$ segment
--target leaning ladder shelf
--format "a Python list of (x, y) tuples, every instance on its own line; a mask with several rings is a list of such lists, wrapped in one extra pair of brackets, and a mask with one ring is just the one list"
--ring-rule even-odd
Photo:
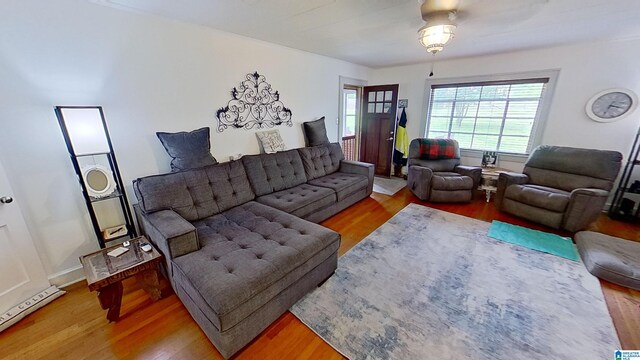
[(632, 222), (640, 222), (640, 176), (638, 173), (640, 170), (640, 128), (636, 136), (617, 189), (612, 202), (609, 212), (609, 216), (614, 219)]
[[(67, 147), (68, 152), (82, 190), (82, 192), (100, 248), (105, 248), (108, 242), (111, 243), (123, 238), (127, 237), (131, 239), (137, 237), (132, 214), (129, 205), (111, 141), (103, 112), (102, 107), (64, 106), (66, 107), (56, 107), (55, 112), (59, 122)], [(61, 108), (96, 108), (99, 110), (109, 150), (108, 152), (77, 155), (73, 147), (69, 133), (63, 119)], [(113, 175), (116, 187), (114, 192), (108, 196), (102, 197), (91, 197), (83, 178), (82, 169), (79, 160), (88, 157), (92, 157), (105, 158)], [(106, 229), (102, 229), (98, 219), (98, 215), (94, 206), (96, 203), (113, 199), (118, 199), (121, 212), (125, 223), (126, 232), (120, 235), (109, 237), (106, 236)]]

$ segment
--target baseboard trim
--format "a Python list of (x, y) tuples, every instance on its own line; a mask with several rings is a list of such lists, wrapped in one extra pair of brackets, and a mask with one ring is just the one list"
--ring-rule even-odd
[(51, 284), (56, 286), (60, 288), (76, 283), (85, 279), (82, 265), (78, 265), (78, 266), (70, 268), (54, 274), (52, 274), (47, 278)]

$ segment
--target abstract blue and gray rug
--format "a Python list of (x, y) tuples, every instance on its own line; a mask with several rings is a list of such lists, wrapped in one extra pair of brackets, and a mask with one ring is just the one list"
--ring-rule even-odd
[(554, 359), (609, 360), (620, 346), (597, 279), (588, 273), (583, 264), (487, 237), (488, 223), (414, 204), (410, 204), (339, 259), (338, 270), (325, 284), (308, 295), (290, 309), (293, 314), (342, 354), (352, 359)]

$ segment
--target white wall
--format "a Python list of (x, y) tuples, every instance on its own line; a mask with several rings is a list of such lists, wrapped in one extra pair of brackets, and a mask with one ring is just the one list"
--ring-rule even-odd
[[(56, 282), (61, 282), (66, 272), (79, 266), (78, 257), (98, 247), (73, 169), (53, 111), (54, 105), (103, 105), (124, 181), (128, 184), (137, 177), (169, 171), (169, 159), (155, 135), (155, 131), (182, 131), (207, 126), (212, 128), (212, 154), (223, 162), (234, 153), (258, 153), (258, 147), (254, 132), (241, 129), (229, 129), (221, 133), (215, 132), (215, 112), (230, 100), (230, 92), (249, 72), (258, 71), (281, 93), (281, 101), (293, 111), (294, 127), (278, 126), (288, 148), (303, 146), (300, 123), (326, 115), (330, 140), (337, 140), (337, 128), (339, 75), (367, 80), (370, 69), (361, 66), (205, 28), (107, 8), (81, 0), (38, 1), (34, 0), (8, 0), (0, 2), (0, 85), (0, 160), (10, 177), (13, 189), (29, 226), (46, 269)], [(129, 200), (135, 203), (135, 197), (128, 185)]]
[[(559, 76), (542, 140), (543, 144), (616, 150), (622, 152), (626, 158), (631, 147), (634, 135), (640, 125), (640, 110), (626, 118), (614, 123), (598, 123), (591, 120), (585, 114), (585, 105), (590, 97), (601, 90), (617, 87), (629, 88), (640, 95), (640, 67), (637, 62), (640, 57), (640, 39), (607, 43), (584, 44), (445, 61), (435, 63), (434, 78), (442, 78), (500, 74), (552, 69), (560, 69)], [(424, 99), (425, 81), (430, 71), (430, 63), (386, 68), (374, 70), (370, 79), (370, 84), (400, 83), (399, 98), (409, 99), (407, 132), (411, 138), (422, 137), (426, 103)], [(514, 170), (521, 170), (523, 164), (506, 162), (499, 165)], [(463, 159), (467, 163), (479, 165), (480, 159)], [(431, 55), (425, 53), (425, 59), (430, 59)]]

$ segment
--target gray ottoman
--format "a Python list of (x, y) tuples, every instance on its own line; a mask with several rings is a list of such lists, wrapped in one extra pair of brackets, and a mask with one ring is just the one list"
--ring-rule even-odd
[(597, 277), (622, 286), (628, 287), (633, 289), (640, 290), (640, 243), (589, 231), (583, 231), (575, 234), (575, 240), (580, 255), (585, 265), (590, 273)]

